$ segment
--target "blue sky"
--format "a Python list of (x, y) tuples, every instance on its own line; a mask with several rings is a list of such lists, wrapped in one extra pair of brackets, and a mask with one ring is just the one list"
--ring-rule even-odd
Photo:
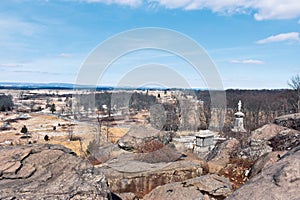
[[(287, 80), (296, 74), (300, 74), (300, 3), (296, 0), (220, 0), (216, 1), (206, 0), (31, 0), (2, 0), (0, 6), (0, 82), (55, 82), (74, 83), (81, 66), (88, 57), (91, 51), (108, 38), (127, 30), (146, 27), (157, 27), (170, 29), (181, 33), (191, 38), (204, 48), (215, 64), (225, 88), (269, 89), (278, 88), (287, 88)], [(154, 50), (145, 50), (138, 52), (133, 52), (122, 57), (113, 64), (99, 84), (106, 85), (115, 85), (122, 77), (136, 66), (149, 63), (157, 63), (168, 66), (181, 74), (189, 83), (191, 87), (205, 87), (205, 81), (195, 74), (189, 64), (177, 57), (165, 52)]]

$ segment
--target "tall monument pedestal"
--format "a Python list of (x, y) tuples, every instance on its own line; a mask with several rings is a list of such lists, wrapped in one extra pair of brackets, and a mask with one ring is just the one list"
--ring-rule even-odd
[(238, 112), (235, 113), (235, 119), (234, 128), (231, 130), (234, 132), (247, 132), (244, 127), (243, 120), (245, 116), (245, 114), (241, 112), (241, 108), (242, 104), (241, 101), (239, 101), (238, 106)]

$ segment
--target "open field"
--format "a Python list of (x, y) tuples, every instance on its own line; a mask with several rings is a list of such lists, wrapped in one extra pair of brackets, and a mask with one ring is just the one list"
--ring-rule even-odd
[[(43, 143), (60, 144), (69, 148), (76, 152), (79, 156), (83, 156), (86, 151), (88, 143), (96, 138), (96, 134), (98, 133), (98, 129), (97, 125), (90, 124), (86, 122), (75, 122), (74, 120), (70, 120), (64, 119), (55, 115), (39, 113), (34, 113), (26, 114), (28, 119), (17, 120), (13, 120), (13, 119), (18, 118), (19, 115), (12, 113), (5, 115), (1, 114), (1, 118), (5, 121), (12, 118), (13, 122), (9, 123), (10, 130), (0, 131), (0, 143), (5, 144), (25, 144), (29, 142), (34, 143)], [(128, 131), (128, 128), (114, 127), (108, 127), (102, 126), (102, 133), (104, 134), (109, 133), (108, 141), (114, 143)], [(25, 135), (20, 132), (24, 124), (28, 129), (30, 137), (29, 139), (23, 138), (25, 139), (20, 138)], [(49, 137), (49, 141), (45, 141), (44, 138), (47, 134)], [(4, 122), (0, 122), (0, 126), (4, 126)], [(103, 137), (103, 142), (107, 142), (105, 137)]]

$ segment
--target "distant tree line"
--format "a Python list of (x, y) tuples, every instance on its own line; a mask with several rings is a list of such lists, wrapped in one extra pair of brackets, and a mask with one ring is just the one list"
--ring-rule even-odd
[[(265, 124), (273, 121), (275, 117), (282, 115), (289, 114), (297, 112), (298, 104), (298, 96), (297, 91), (293, 90), (286, 89), (276, 90), (242, 90), (230, 89), (226, 91), (227, 109), (226, 120), (224, 128), (224, 131), (228, 131), (232, 128), (234, 120), (234, 114), (237, 110), (237, 104), (240, 99), (243, 103), (242, 110), (246, 115), (245, 120), (245, 125), (248, 130), (252, 130), (257, 128)], [(196, 91), (198, 98), (204, 101), (204, 108), (205, 114), (209, 119), (210, 115), (210, 98), (209, 91)]]
[[(237, 112), (237, 104), (240, 99), (242, 102), (242, 110), (245, 114), (244, 124), (246, 129), (251, 131), (267, 123), (273, 122), (275, 117), (287, 114), (296, 113), (298, 109), (298, 91), (296, 90), (283, 89), (279, 90), (244, 90), (230, 89), (225, 91), (226, 93), (226, 101), (227, 109), (223, 131), (226, 132), (230, 131), (233, 127), (234, 123), (234, 113)], [(209, 90), (186, 90), (183, 92), (187, 95), (192, 94), (196, 94), (198, 100), (203, 102), (202, 106), (198, 106), (193, 102), (186, 99), (184, 104), (177, 101), (175, 104), (163, 103), (162, 105), (165, 112), (163, 116), (159, 114), (159, 109), (154, 109), (152, 112), (154, 127), (158, 127), (160, 121), (164, 121), (163, 130), (172, 131), (182, 130), (195, 131), (208, 128), (211, 120), (211, 107), (210, 109), (211, 102)]]
[(11, 111), (13, 108), (13, 103), (12, 96), (10, 95), (0, 95), (0, 111)]
[[(93, 109), (97, 109), (104, 112), (105, 108), (108, 112), (110, 112), (114, 109), (118, 110), (125, 107), (138, 111), (145, 109), (150, 109), (151, 105), (153, 105), (157, 103), (157, 101), (156, 97), (151, 95), (135, 92), (132, 93), (128, 92), (117, 92), (119, 93), (103, 92), (105, 93), (87, 94), (81, 94), (76, 97), (78, 101), (80, 106), (83, 106), (84, 110)], [(104, 108), (103, 105), (107, 105)]]
[(29, 93), (29, 96), (28, 94), (24, 95), (24, 92), (21, 92), (20, 95), (19, 99), (22, 100), (39, 99), (50, 98), (56, 97), (61, 98), (65, 97), (66, 98), (71, 98), (72, 96), (72, 94), (63, 94), (47, 93), (41, 93), (43, 94), (36, 93), (38, 94), (34, 93)]

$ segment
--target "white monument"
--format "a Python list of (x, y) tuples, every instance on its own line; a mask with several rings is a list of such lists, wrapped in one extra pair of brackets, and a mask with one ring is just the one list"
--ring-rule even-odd
[(242, 105), (241, 100), (239, 100), (238, 105), (238, 112), (237, 112), (233, 115), (235, 115), (235, 120), (234, 129), (233, 127), (232, 131), (237, 132), (246, 132), (245, 128), (244, 130), (243, 120), (245, 116), (243, 112), (241, 112)]

